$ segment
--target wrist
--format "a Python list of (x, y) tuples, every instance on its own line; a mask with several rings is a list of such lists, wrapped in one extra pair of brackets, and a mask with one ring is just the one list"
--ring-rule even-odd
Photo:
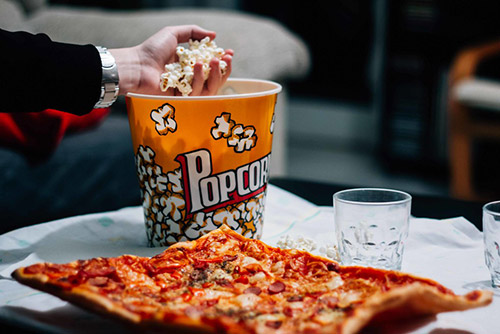
[(135, 48), (122, 48), (120, 49), (110, 49), (109, 51), (115, 59), (117, 67), (120, 80), (119, 91), (119, 95), (125, 95), (129, 92), (135, 92), (139, 86), (140, 78), (140, 60), (138, 56), (137, 52)]
[(93, 108), (106, 108), (111, 106), (115, 102), (118, 95), (119, 89), (119, 77), (116, 63), (114, 58), (110, 52), (105, 48), (100, 46), (96, 46), (96, 48), (99, 53), (101, 60), (102, 75), (101, 78), (101, 90), (99, 99)]

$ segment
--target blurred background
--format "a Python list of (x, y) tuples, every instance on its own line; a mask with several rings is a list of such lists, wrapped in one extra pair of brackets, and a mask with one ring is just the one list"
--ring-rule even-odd
[[(303, 79), (288, 83), (290, 98), (287, 121), (288, 142), (286, 175), (297, 178), (363, 186), (380, 186), (401, 188), (414, 192), (447, 195), (449, 190), (447, 94), (449, 72), (452, 62), (459, 51), (467, 47), (500, 39), (500, 2), (492, 1), (372, 0), (347, 0), (302, 2), (247, 0), (120, 0), (111, 1), (85, 0), (51, 0), (53, 4), (129, 9), (189, 7), (210, 7), (232, 9), (270, 17), (279, 21), (301, 37), (309, 47), (312, 58), (310, 73)], [(494, 172), (499, 163), (488, 169)]]
[[(458, 53), (467, 48), (500, 39), (500, 1), (371, 0), (346, 0), (301, 2), (248, 0), (120, 0), (113, 1), (83, 0), (51, 0), (55, 4), (126, 9), (159, 9), (182, 7), (222, 8), (261, 15), (278, 21), (304, 40), (311, 54), (311, 69), (306, 77), (288, 82), (286, 177), (361, 186), (375, 186), (392, 187), (425, 194), (450, 195), (449, 125), (448, 104), (450, 70)], [(500, 151), (495, 144), (486, 141), (474, 148), (474, 182), (491, 193), (500, 188), (500, 183), (491, 176), (500, 166), (500, 159), (494, 158)], [(495, 76), (495, 62), (490, 68)], [(486, 182), (483, 175), (490, 175)]]
[[(295, 2), (288, 1), (234, 0), (0, 0), (0, 4), (13, 3), (21, 14), (5, 15), (0, 24), (8, 28), (44, 32), (56, 40), (110, 46), (135, 45), (164, 25), (196, 23), (218, 32), (217, 44), (225, 48), (236, 48), (233, 75), (276, 80), (286, 88), (281, 97), (281, 129), (276, 131), (272, 171), (278, 170), (276, 176), (354, 186), (397, 188), (415, 194), (446, 196), (477, 201), (500, 198), (500, 68), (500, 1), (406, 0), (346, 0)], [(110, 193), (83, 205), (81, 196), (74, 195), (78, 208), (61, 195), (61, 207), (72, 209), (37, 209), (40, 222), (69, 215), (108, 210), (140, 203), (136, 192), (127, 201), (113, 202), (119, 189), (136, 188), (132, 157), (128, 146), (119, 148), (122, 155), (116, 160), (124, 174), (103, 174), (103, 180), (117, 179), (116, 188), (108, 181)], [(67, 137), (52, 160), (58, 161), (57, 153), (67, 162), (67, 154), (80, 154), (71, 146), (82, 141), (79, 136)], [(111, 126), (104, 124), (101, 132), (129, 135), (126, 118)], [(97, 150), (91, 149), (95, 162), (89, 162), (88, 170), (96, 170), (94, 164), (101, 162)], [(5, 204), (1, 211), (19, 202), (5, 196), (0, 202)], [(38, 172), (21, 161), (22, 168), (29, 168), (35, 180), (40, 179)], [(45, 203), (54, 203), (53, 194), (63, 193), (55, 187)], [(73, 159), (86, 164), (90, 157), (78, 156)], [(93, 188), (102, 190), (102, 182), (96, 181)], [(113, 107), (125, 109), (123, 100)], [(97, 130), (86, 135), (97, 138)], [(131, 164), (122, 164), (123, 159), (129, 159)], [(14, 188), (17, 180), (8, 183)], [(50, 175), (43, 169), (39, 174)], [(7, 167), (12, 168), (11, 158)]]

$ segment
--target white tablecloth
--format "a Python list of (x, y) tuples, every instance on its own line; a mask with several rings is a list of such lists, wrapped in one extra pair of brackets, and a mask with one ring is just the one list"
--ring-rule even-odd
[[(161, 252), (163, 248), (147, 248), (141, 207), (131, 207), (116, 211), (69, 218), (16, 230), (0, 236), (0, 318), (53, 333), (130, 333), (131, 329), (87, 312), (49, 295), (21, 285), (11, 279), (10, 274), (16, 268), (38, 262), (45, 261), (62, 263), (85, 258), (118, 256), (126, 253), (144, 256), (151, 256)], [(463, 217), (442, 220), (411, 218), (410, 231), (403, 260), (403, 271), (433, 279), (461, 294), (477, 288), (490, 289), (489, 273), (484, 262), (482, 233)], [(263, 237), (263, 241), (274, 246), (282, 235), (303, 236), (314, 239), (319, 245), (334, 242), (333, 210), (329, 207), (317, 206), (277, 187), (271, 185), (268, 189)], [(493, 303), (487, 307), (461, 312), (450, 312), (412, 322), (396, 331), (402, 333), (500, 333), (500, 292), (496, 292)]]

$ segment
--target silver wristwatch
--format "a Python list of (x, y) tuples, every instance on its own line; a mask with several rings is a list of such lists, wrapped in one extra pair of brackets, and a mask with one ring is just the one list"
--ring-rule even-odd
[(117, 66), (114, 58), (108, 50), (104, 47), (96, 46), (96, 48), (99, 52), (101, 58), (102, 68), (101, 92), (99, 100), (95, 105), (94, 108), (103, 108), (110, 107), (116, 100), (118, 95), (119, 89), (119, 79)]

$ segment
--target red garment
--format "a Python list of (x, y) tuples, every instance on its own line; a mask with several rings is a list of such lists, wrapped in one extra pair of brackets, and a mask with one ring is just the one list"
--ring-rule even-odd
[(103, 109), (94, 109), (90, 113), (80, 116), (51, 109), (47, 109), (41, 112), (0, 113), (0, 147), (6, 147), (18, 150), (25, 154), (29, 158), (36, 158), (45, 157), (51, 154), (56, 148), (66, 133), (77, 132), (97, 125), (106, 117), (110, 110), (108, 107)]

